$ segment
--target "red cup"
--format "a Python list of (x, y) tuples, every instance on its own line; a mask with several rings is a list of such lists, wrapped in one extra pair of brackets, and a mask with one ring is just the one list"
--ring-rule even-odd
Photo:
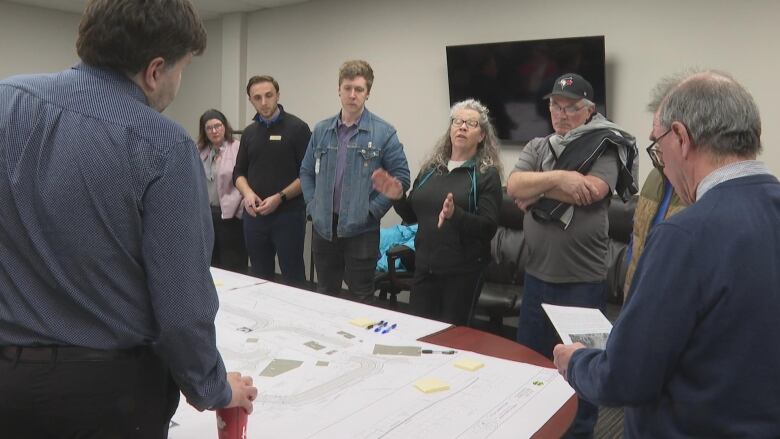
[(216, 410), (218, 434), (218, 439), (247, 439), (247, 426), (248, 416), (245, 410), (239, 407), (233, 407), (235, 408), (220, 409)]

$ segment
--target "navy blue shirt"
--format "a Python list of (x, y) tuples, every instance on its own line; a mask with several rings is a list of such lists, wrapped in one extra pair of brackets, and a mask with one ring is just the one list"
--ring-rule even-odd
[(780, 326), (776, 323), (780, 310), (780, 183), (772, 175), (750, 175), (719, 183), (690, 206), (652, 228), (634, 276), (628, 300), (614, 326), (604, 350), (580, 349), (573, 354), (569, 364), (568, 381), (581, 397), (598, 405), (625, 406), (624, 435), (628, 438), (776, 438), (780, 437), (780, 343)]
[(143, 91), (124, 75), (82, 64), (56, 74), (13, 77), (0, 82), (0, 290), (0, 345), (72, 345), (111, 350), (149, 344), (166, 363), (190, 403), (200, 409), (227, 405), (232, 397), (222, 360), (216, 348), (214, 320), (219, 304), (209, 269), (213, 235), (205, 176), (195, 145), (182, 127), (149, 107)]

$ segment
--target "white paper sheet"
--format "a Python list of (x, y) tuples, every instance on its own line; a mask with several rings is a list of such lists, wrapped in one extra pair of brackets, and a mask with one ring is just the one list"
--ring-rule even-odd
[(562, 340), (563, 344), (569, 344), (577, 342), (583, 343), (586, 347), (604, 349), (612, 326), (609, 321), (600, 310), (589, 308), (562, 306), (546, 304), (541, 304)]
[[(574, 393), (557, 371), (462, 351), (454, 355), (424, 354), (418, 357), (376, 356), (364, 350), (357, 349), (331, 358), (329, 366), (318, 366), (312, 358), (296, 369), (275, 377), (263, 377), (253, 374), (260, 393), (248, 422), (248, 438), (355, 438), (368, 439), (391, 438), (404, 439), (465, 438), (527, 438), (534, 434)], [(183, 402), (173, 419), (178, 425), (170, 430), (169, 439), (216, 438), (215, 414), (211, 412), (200, 413)], [(448, 384), (449, 390), (426, 394), (415, 388), (414, 383), (421, 378), (436, 378)], [(486, 365), (473, 373), (455, 367), (454, 363), (465, 357), (477, 359)], [(421, 347), (442, 348), (418, 342)]]
[[(218, 346), (228, 369), (251, 375), (260, 392), (248, 424), (248, 438), (406, 438), (411, 439), (454, 438), (529, 438), (573, 395), (573, 391), (554, 369), (543, 368), (462, 351), (449, 355), (440, 353), (409, 355), (408, 348), (431, 349), (438, 352), (452, 349), (416, 341), (420, 337), (445, 329), (450, 325), (267, 282), (220, 292), (220, 309), (216, 321)], [(169, 435), (170, 439), (217, 438), (214, 412), (198, 412), (182, 399)], [(385, 333), (357, 327), (349, 322), (357, 317), (394, 322), (396, 327)], [(413, 385), (422, 378), (433, 378), (447, 382), (449, 390), (424, 394)], [(486, 365), (473, 372), (453, 366), (461, 358), (477, 359)], [(379, 355), (374, 353), (376, 344), (398, 347), (406, 355)]]
[(210, 271), (218, 293), (222, 293), (228, 291), (244, 287), (266, 283), (267, 281), (263, 279), (249, 276), (234, 272), (213, 267), (211, 267)]

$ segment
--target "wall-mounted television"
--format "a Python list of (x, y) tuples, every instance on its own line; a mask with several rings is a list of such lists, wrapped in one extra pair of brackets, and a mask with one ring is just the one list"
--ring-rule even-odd
[(521, 144), (535, 137), (545, 136), (552, 132), (548, 104), (542, 97), (551, 91), (555, 79), (564, 73), (573, 72), (582, 75), (593, 85), (595, 95), (593, 100), (599, 112), (606, 116), (605, 57), (604, 36), (579, 37), (451, 46), (446, 46), (450, 104), (468, 98), (478, 99), (489, 108), (499, 139)]

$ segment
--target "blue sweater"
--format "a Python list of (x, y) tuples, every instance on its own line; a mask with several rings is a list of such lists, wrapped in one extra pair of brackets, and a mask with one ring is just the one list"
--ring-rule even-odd
[(639, 264), (628, 301), (615, 325), (605, 350), (583, 349), (573, 354), (569, 367), (569, 381), (580, 396), (599, 405), (625, 407), (625, 437), (669, 438), (682, 437), (780, 437), (780, 260), (780, 183), (771, 175), (753, 175), (724, 182), (711, 189), (696, 203), (654, 228)]

